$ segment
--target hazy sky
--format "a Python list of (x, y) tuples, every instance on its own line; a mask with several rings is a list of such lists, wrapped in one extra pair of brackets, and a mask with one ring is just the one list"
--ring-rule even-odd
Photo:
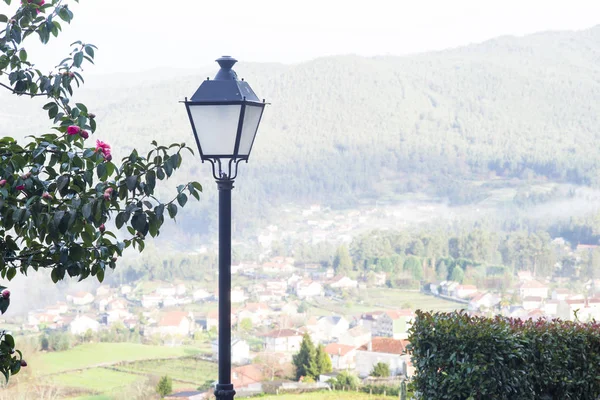
[[(97, 73), (146, 70), (156, 67), (179, 67), (192, 68), (206, 65), (222, 54), (228, 54), (245, 61), (296, 62), (333, 54), (396, 55), (460, 46), (502, 35), (520, 35), (546, 30), (584, 29), (600, 23), (600, 0), (410, 0), (371, 0), (367, 1), (309, 0), (208, 0), (149, 0), (145, 1), (123, 0), (82, 0), (79, 5), (71, 1), (76, 18), (58, 47), (53, 46), (52, 60), (60, 61), (62, 53), (55, 53), (77, 38), (100, 46), (97, 67), (87, 71)], [(39, 55), (45, 59), (51, 54), (45, 51)], [(0, 14), (8, 7), (1, 2)]]

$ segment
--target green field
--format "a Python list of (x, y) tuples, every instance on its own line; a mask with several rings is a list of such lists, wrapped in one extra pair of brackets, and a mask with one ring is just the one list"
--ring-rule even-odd
[(364, 393), (333, 391), (329, 391), (327, 392), (319, 392), (296, 394), (275, 395), (271, 396), (260, 397), (261, 400), (388, 400), (395, 397), (379, 395), (371, 395)]
[(198, 349), (191, 347), (171, 347), (157, 346), (129, 343), (91, 343), (77, 346), (67, 351), (59, 352), (54, 352), (41, 354), (31, 361), (30, 365), (35, 368), (36, 372), (40, 375), (46, 375), (58, 372), (126, 361), (134, 361), (155, 358), (180, 357), (193, 355), (198, 353)]
[(129, 371), (160, 376), (168, 375), (172, 378), (190, 382), (195, 382), (197, 386), (208, 380), (216, 380), (217, 376), (217, 364), (206, 361), (188, 358), (183, 359), (163, 360), (140, 361), (127, 364), (119, 367), (120, 370)]
[(114, 371), (104, 368), (95, 368), (82, 371), (60, 374), (52, 377), (52, 382), (61, 386), (75, 388), (81, 388), (97, 392), (110, 393), (118, 389), (131, 384), (138, 380), (143, 379), (143, 377), (137, 375)]

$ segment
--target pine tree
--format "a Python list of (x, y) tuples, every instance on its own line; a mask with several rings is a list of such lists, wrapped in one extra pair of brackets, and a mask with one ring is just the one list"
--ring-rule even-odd
[(458, 265), (456, 265), (452, 271), (451, 276), (451, 280), (454, 281), (461, 283), (464, 279), (464, 272), (462, 268)]
[(158, 383), (156, 387), (156, 392), (163, 398), (168, 395), (172, 392), (172, 381), (170, 377), (168, 376), (163, 376)]
[(296, 369), (296, 379), (298, 380), (304, 376), (309, 376), (313, 378), (318, 377), (318, 368), (316, 354), (316, 349), (309, 335), (305, 333), (298, 353), (293, 356), (293, 364)]
[(341, 245), (336, 251), (333, 263), (333, 267), (336, 273), (340, 274), (351, 272), (353, 264), (348, 249), (345, 245)]
[(325, 351), (325, 347), (320, 343), (316, 350), (316, 358), (318, 374), (320, 375), (322, 374), (331, 372), (333, 370), (331, 360), (329, 356)]

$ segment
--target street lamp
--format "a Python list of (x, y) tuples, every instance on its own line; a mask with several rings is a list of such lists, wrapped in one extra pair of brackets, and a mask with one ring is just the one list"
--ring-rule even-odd
[(215, 391), (215, 395), (218, 400), (232, 400), (235, 394), (231, 379), (231, 191), (237, 174), (239, 162), (248, 160), (266, 102), (260, 101), (247, 82), (237, 79), (237, 75), (231, 68), (238, 61), (229, 56), (224, 56), (216, 60), (221, 68), (213, 80), (206, 79), (190, 99), (185, 99), (185, 104), (202, 162), (209, 161), (219, 190), (219, 344), (218, 364), (219, 376)]

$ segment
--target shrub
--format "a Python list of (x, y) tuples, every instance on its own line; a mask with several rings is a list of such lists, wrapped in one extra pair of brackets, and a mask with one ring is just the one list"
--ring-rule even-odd
[(472, 399), (477, 400), (486, 398), (497, 399), (596, 399), (600, 394), (600, 340), (600, 323), (582, 323), (554, 320), (521, 321), (498, 316), (494, 318), (472, 317), (463, 312), (443, 313), (426, 313), (417, 311), (417, 316), (410, 331), (408, 350), (412, 353), (412, 360), (417, 372), (414, 378), (414, 389), (424, 398), (432, 400)]
[(356, 389), (359, 385), (359, 380), (356, 376), (349, 373), (350, 372), (343, 371), (334, 378), (330, 379), (328, 382), (334, 390), (347, 389), (352, 390)]
[(172, 392), (172, 381), (170, 377), (168, 376), (163, 376), (159, 381), (156, 387), (156, 392), (163, 398)]
[(388, 363), (379, 362), (373, 366), (373, 370), (371, 371), (370, 376), (375, 377), (389, 377), (390, 375), (390, 369)]

